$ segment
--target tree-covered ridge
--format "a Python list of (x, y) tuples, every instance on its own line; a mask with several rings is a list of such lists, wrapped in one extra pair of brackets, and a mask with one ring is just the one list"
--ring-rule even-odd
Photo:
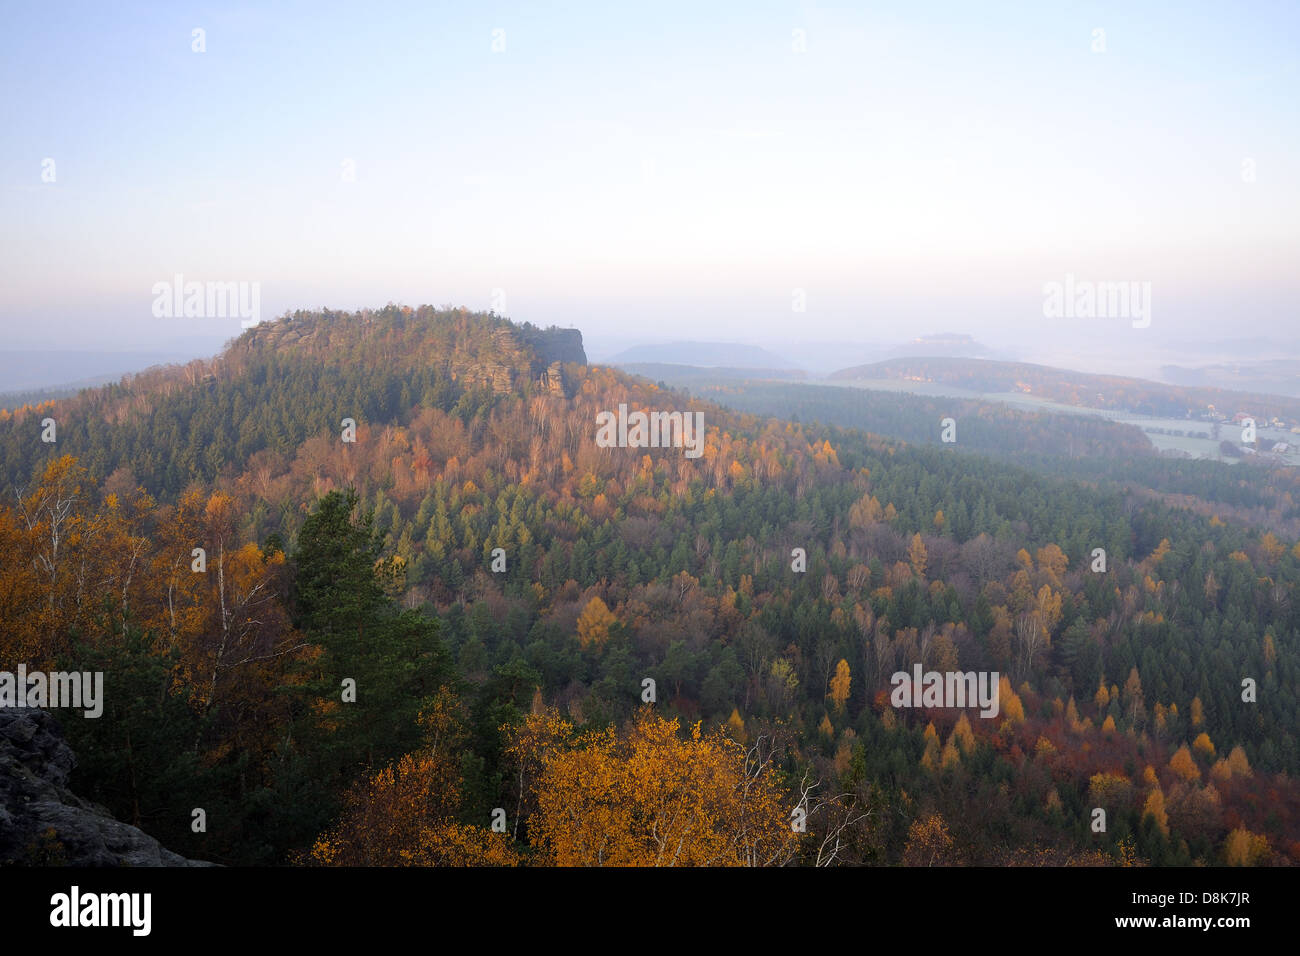
[[(36, 449), (45, 470), (1, 511), (3, 659), (101, 661), (136, 709), (98, 725), (89, 787), (123, 816), (138, 815), (187, 854), (246, 860), (288, 859), (505, 862), (501, 843), (484, 830), (495, 809), (505, 807), (520, 860), (532, 863), (580, 852), (547, 838), (546, 808), (582, 774), (575, 747), (614, 788), (645, 786), (610, 763), (642, 748), (657, 759), (679, 751), (657, 726), (635, 728), (646, 677), (657, 682), (659, 713), (704, 725), (720, 773), (746, 775), (706, 729), (722, 725), (745, 754), (757, 746), (788, 811), (803, 798), (800, 780), (821, 781), (793, 861), (817, 863), (820, 842), (834, 831), (845, 839), (840, 862), (1143, 860), (1167, 863), (1300, 860), (1295, 787), (1299, 618), (1293, 598), (1300, 567), (1297, 542), (1130, 494), (1027, 471), (943, 446), (909, 447), (829, 425), (791, 423), (726, 410), (606, 369), (566, 366), (565, 389), (461, 390), (451, 378), (358, 420), (357, 442), (343, 443), (337, 424), (367, 392), (325, 395), (289, 346), (250, 360), (245, 373), (147, 398), (261, 411), (260, 395), (279, 394), (284, 422), (307, 436), (211, 463), (215, 477), (152, 500), (126, 462), (98, 481), (69, 460), (78, 432)], [(997, 670), (1006, 680), (999, 717), (891, 707), (890, 674), (918, 664), (933, 670)], [(603, 449), (594, 444), (595, 413), (618, 407), (703, 411), (707, 443), (699, 460), (672, 449)], [(223, 801), (225, 826), (202, 840), (167, 813), (166, 788), (199, 766)], [(396, 847), (376, 843), (373, 823), (395, 806), (423, 807)], [(151, 748), (150, 775), (125, 758), (124, 727)], [(190, 554), (199, 545), (226, 570), (195, 575)], [(437, 771), (448, 799), (428, 805), (421, 781)], [(107, 421), (92, 432), (107, 449), (130, 425)], [(339, 701), (339, 679), (358, 679), (357, 703)], [(1108, 808), (1107, 833), (1089, 831), (1089, 812)], [(49, 548), (54, 521), (66, 524), (57, 561)], [(703, 854), (722, 852), (715, 832), (699, 834)], [(1242, 679), (1257, 682), (1257, 702), (1242, 702)], [(639, 835), (619, 852), (651, 853)]]
[(348, 312), (301, 310), (250, 328), (231, 344), (225, 357), (237, 367), (240, 360), (288, 349), (330, 364), (348, 365), (360, 361), (396, 369), (435, 366), (456, 369), (502, 365), (539, 373), (553, 362), (585, 364), (581, 333), (573, 329), (541, 329), (528, 323), (516, 324), (493, 313), (470, 312), (462, 308), (422, 306), (418, 308), (390, 304), (383, 309)]
[(942, 445), (942, 420), (950, 416), (956, 423), (955, 453), (971, 452), (1044, 473), (1117, 486), (1202, 513), (1267, 528), (1292, 537), (1300, 535), (1300, 469), (1244, 463), (1240, 466), (1159, 455), (1136, 426), (1069, 414), (1018, 409), (994, 402), (797, 384), (754, 381), (711, 381), (699, 376), (689, 384), (693, 393), (739, 411), (854, 428), (919, 445)]
[(96, 480), (106, 480), (121, 468), (151, 493), (172, 501), (190, 481), (211, 482), (222, 472), (233, 473), (259, 452), (289, 455), (309, 438), (327, 430), (338, 431), (345, 416), (360, 422), (399, 422), (417, 406), (439, 408), (470, 422), (500, 394), (564, 393), (563, 362), (584, 361), (580, 332), (513, 324), (497, 316), (458, 310), (390, 306), (380, 311), (297, 313), (247, 330), (216, 359), (158, 368), (67, 399), (0, 413), (0, 474), (9, 486), (25, 484), (39, 469), (47, 447), (32, 441), (46, 415), (56, 419), (61, 443), (78, 450), (78, 458)]
[(1138, 427), (1107, 420), (1046, 411), (1030, 411), (973, 399), (944, 398), (842, 387), (757, 381), (711, 381), (699, 375), (690, 385), (690, 392), (731, 408), (758, 415), (787, 417), (872, 432), (912, 444), (942, 444), (943, 419), (950, 417), (956, 422), (955, 451), (972, 451), (1032, 468), (1054, 468), (1060, 459), (1137, 458), (1154, 456), (1150, 443)]

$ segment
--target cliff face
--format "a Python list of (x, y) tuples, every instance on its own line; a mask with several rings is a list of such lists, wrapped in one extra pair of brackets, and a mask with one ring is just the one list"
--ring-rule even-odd
[(581, 330), (552, 327), (541, 331), (530, 342), (540, 361), (550, 364), (561, 363), (587, 364)]
[(458, 380), (477, 385), (487, 385), (500, 395), (520, 390), (528, 383), (535, 383), (553, 394), (566, 395), (567, 383), (563, 370), (564, 363), (587, 364), (580, 330), (553, 328), (542, 330), (526, 325), (496, 328), (491, 332), (490, 347), (469, 354), (453, 355), (450, 365), (453, 376)]
[(104, 808), (79, 798), (65, 786), (77, 760), (54, 718), (45, 711), (31, 708), (0, 708), (0, 865), (139, 866), (205, 866), (213, 864), (189, 860), (168, 850), (139, 829), (114, 819)]

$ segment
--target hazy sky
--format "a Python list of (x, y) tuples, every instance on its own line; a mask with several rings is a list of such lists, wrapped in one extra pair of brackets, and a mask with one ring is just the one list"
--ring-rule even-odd
[[(297, 307), (451, 303), (585, 329), (589, 341), (887, 339), (960, 330), (994, 343), (1045, 340), (1064, 350), (1098, 340), (1123, 351), (1171, 347), (1193, 339), (1263, 336), (1294, 342), (1300, 291), (1300, 74), (1297, 69), (1300, 4), (1283, 3), (718, 3), (654, 1), (635, 14), (624, 3), (7, 4), (0, 40), (0, 312), (4, 347), (161, 348), (183, 337), (238, 334), (238, 318), (154, 318), (154, 283), (185, 279), (258, 283), (263, 318)], [(1135, 329), (1127, 319), (1045, 318), (1043, 284), (1069, 274), (1081, 280), (1151, 282), (1151, 327)], [(806, 312), (793, 311), (794, 289), (804, 289)], [(200, 27), (206, 52), (192, 51)]]

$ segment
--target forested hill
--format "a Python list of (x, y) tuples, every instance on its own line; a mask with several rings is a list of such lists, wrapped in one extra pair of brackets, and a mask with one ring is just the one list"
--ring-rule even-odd
[[(763, 858), (814, 863), (828, 844), (847, 862), (1300, 862), (1300, 702), (1300, 544), (1293, 538), (938, 446), (912, 447), (851, 429), (730, 411), (612, 369), (580, 365), (578, 337), (459, 311), (391, 307), (371, 313), (301, 313), (249, 331), (214, 361), (159, 371), (0, 419), (0, 660), (105, 672), (105, 719), (64, 722), (81, 761), (75, 788), (188, 857), (234, 862), (593, 862), (588, 846), (565, 842), (597, 826), (628, 861), (654, 860), (644, 828), (709, 814), (727, 847), (755, 828), (787, 842), (800, 779), (821, 781), (808, 806), (808, 835)], [(997, 672), (1000, 713), (891, 705), (891, 675), (914, 668)], [(702, 413), (704, 438), (698, 459), (678, 448), (601, 447), (596, 416), (619, 408)], [(716, 783), (754, 771), (744, 752), (761, 745), (762, 790)], [(655, 781), (680, 780), (691, 809), (665, 808)], [(680, 741), (674, 718), (726, 731)], [(607, 816), (609, 787), (626, 796), (627, 816)], [(209, 832), (192, 832), (188, 807), (207, 808)], [(648, 755), (663, 761), (635, 779), (619, 775)], [(651, 719), (641, 716), (647, 677), (659, 687)], [(509, 812), (510, 836), (487, 829), (496, 808)], [(1096, 807), (1109, 814), (1104, 834), (1088, 827)], [(57, 442), (40, 441), (45, 417), (57, 421)], [(760, 803), (735, 807), (736, 793), (763, 793)], [(362, 689), (354, 701), (339, 698), (345, 679)]]
[(536, 327), (528, 323), (517, 324), (491, 313), (473, 313), (463, 309), (395, 306), (391, 304), (382, 310), (297, 312), (247, 330), (228, 350), (229, 357), (291, 351), (334, 364), (383, 361), (398, 369), (437, 366), (462, 374), (476, 369), (509, 371), (512, 386), (528, 378), (535, 379), (554, 363), (587, 364), (580, 330)]
[(52, 447), (39, 441), (43, 418), (56, 419), (58, 450), (73, 450), (92, 477), (103, 481), (117, 474), (114, 486), (140, 484), (152, 494), (173, 499), (189, 481), (210, 482), (221, 473), (236, 474), (257, 454), (288, 455), (310, 437), (339, 430), (343, 417), (368, 424), (405, 422), (417, 407), (442, 409), (467, 422), (499, 396), (564, 395), (573, 388), (564, 365), (586, 365), (581, 333), (575, 329), (541, 328), (462, 309), (392, 306), (378, 310), (297, 312), (247, 330), (214, 360), (159, 367), (73, 396), (0, 413), (0, 475), (9, 487), (23, 486)]
[(1204, 413), (1211, 405), (1220, 416), (1230, 417), (1241, 411), (1265, 422), (1276, 416), (1290, 423), (1300, 423), (1300, 398), (1196, 386), (1169, 385), (1136, 378), (1091, 374), (1032, 364), (968, 358), (916, 357), (895, 359), (843, 369), (829, 376), (832, 380), (909, 379), (924, 382), (940, 382), (979, 392), (1024, 392), (1062, 404), (1177, 418)]

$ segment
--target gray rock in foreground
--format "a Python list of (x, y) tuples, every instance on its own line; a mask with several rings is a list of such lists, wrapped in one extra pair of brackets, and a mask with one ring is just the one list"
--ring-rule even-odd
[(79, 798), (66, 787), (77, 759), (65, 740), (56, 721), (48, 712), (33, 708), (0, 708), (0, 866), (61, 863), (72, 866), (205, 866), (213, 864), (190, 860), (170, 851), (139, 829), (116, 820), (101, 806)]

